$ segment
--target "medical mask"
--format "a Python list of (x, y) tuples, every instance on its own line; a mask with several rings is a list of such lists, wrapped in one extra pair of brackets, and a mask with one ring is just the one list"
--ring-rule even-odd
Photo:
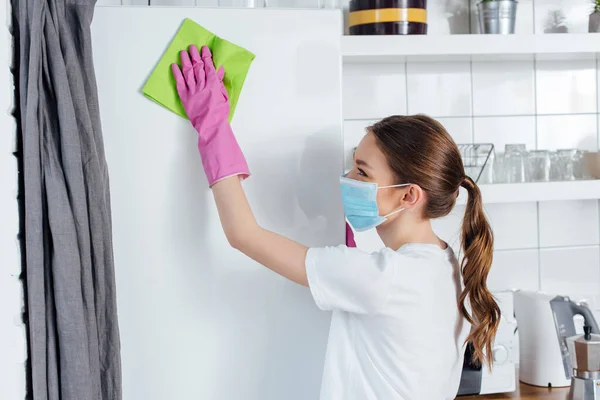
[(380, 225), (387, 220), (387, 217), (400, 212), (404, 210), (404, 208), (394, 211), (384, 216), (380, 216), (377, 203), (377, 191), (380, 189), (409, 186), (411, 183), (379, 187), (376, 183), (364, 182), (355, 180), (342, 176), (340, 179), (342, 199), (345, 215), (352, 228), (358, 232), (362, 232), (371, 229)]

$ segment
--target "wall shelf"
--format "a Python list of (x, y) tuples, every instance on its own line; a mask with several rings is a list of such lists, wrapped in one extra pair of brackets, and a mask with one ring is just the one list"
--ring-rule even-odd
[(541, 34), (519, 35), (482, 35), (478, 34), (429, 36), (425, 35), (401, 36), (343, 36), (341, 41), (343, 59), (345, 63), (359, 63), (421, 61), (473, 60), (478, 61), (533, 59), (550, 60), (595, 59), (600, 50), (600, 33), (582, 33), (580, 34)]
[[(536, 183), (481, 185), (483, 200), (485, 204), (498, 203), (509, 203), (532, 202), (550, 201), (583, 200), (600, 199), (600, 180), (587, 180), (583, 181), (572, 181), (550, 182)], [(465, 204), (467, 199), (467, 193), (462, 189), (456, 204)]]

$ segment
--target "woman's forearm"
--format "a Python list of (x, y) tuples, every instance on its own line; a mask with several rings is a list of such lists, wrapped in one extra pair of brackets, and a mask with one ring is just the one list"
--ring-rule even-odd
[(251, 234), (260, 229), (248, 202), (240, 181), (239, 176), (233, 176), (215, 183), (212, 188), (220, 219), (224, 232), (231, 246), (236, 248), (240, 247), (242, 241)]
[(307, 285), (305, 262), (307, 248), (291, 240), (263, 229), (258, 225), (250, 207), (240, 182), (240, 177), (247, 177), (249, 173), (248, 165), (231, 128), (227, 120), (230, 110), (226, 89), (223, 84), (224, 71), (223, 66), (216, 72), (210, 50), (204, 45), (201, 56), (196, 46), (192, 45), (189, 50), (180, 52), (182, 67), (172, 64), (172, 70), (176, 83), (177, 91), (187, 115), (199, 134), (198, 147), (208, 182), (212, 187), (221, 222), (227, 238), (231, 245), (253, 259), (294, 282)]
[(238, 176), (232, 176), (214, 184), (212, 188), (220, 219), (226, 236), (231, 246), (237, 249), (246, 255), (277, 273), (297, 283), (308, 286), (305, 265), (305, 259), (308, 248), (288, 238), (266, 230), (259, 226), (253, 214)]

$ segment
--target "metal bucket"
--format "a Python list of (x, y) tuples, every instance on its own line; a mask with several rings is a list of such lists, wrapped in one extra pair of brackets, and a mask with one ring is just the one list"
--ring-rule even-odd
[(478, 14), (480, 33), (489, 34), (513, 34), (515, 30), (516, 15), (518, 2), (513, 0), (502, 0), (500, 1), (488, 1), (478, 3)]

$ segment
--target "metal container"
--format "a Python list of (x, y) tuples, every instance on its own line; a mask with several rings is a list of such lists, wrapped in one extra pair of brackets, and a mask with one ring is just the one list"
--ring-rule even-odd
[(501, 0), (499, 1), (483, 1), (478, 4), (478, 13), (480, 33), (489, 34), (514, 34), (515, 30), (516, 15), (518, 2), (513, 0)]
[[(573, 375), (571, 379), (571, 386), (568, 398), (570, 400), (596, 400), (600, 399), (600, 335), (591, 333), (591, 326), (584, 325), (584, 336), (567, 338), (567, 345), (570, 351), (571, 364), (573, 367)], [(572, 353), (573, 347), (575, 351)]]
[(350, 0), (349, 5), (348, 23), (350, 35), (402, 35), (427, 34), (427, 0)]

